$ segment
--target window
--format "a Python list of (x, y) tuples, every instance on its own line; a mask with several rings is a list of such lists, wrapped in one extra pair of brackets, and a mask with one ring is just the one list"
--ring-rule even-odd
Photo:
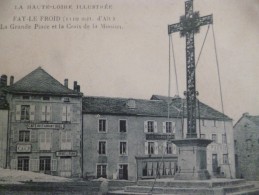
[(39, 144), (40, 150), (50, 150), (51, 148), (51, 132), (49, 131), (43, 131), (39, 133)]
[(145, 155), (150, 155), (154, 154), (157, 155), (158, 153), (158, 143), (153, 141), (151, 142), (145, 142)]
[(39, 168), (40, 171), (45, 171), (43, 172), (47, 171), (50, 171), (51, 169), (51, 157), (40, 157), (40, 161)]
[(99, 132), (106, 132), (107, 130), (107, 128), (106, 119), (99, 119), (99, 128), (98, 126)]
[(99, 141), (98, 147), (98, 151), (100, 155), (106, 155), (106, 141)]
[(203, 139), (207, 138), (206, 137), (206, 135), (204, 134), (200, 134), (200, 138)]
[(104, 164), (100, 164), (98, 165), (97, 166), (97, 178), (104, 177), (102, 178), (107, 178), (107, 172), (106, 174), (107, 167), (106, 163), (104, 166)]
[(16, 105), (16, 120), (18, 121), (22, 120), (20, 121), (30, 121), (28, 120), (32, 121), (34, 120), (35, 110), (35, 105)]
[(172, 143), (166, 142), (166, 154), (172, 154)]
[(30, 98), (30, 96), (22, 96), (22, 99), (27, 100), (31, 99)]
[(154, 121), (148, 121), (147, 124), (148, 125), (147, 128), (148, 132), (154, 132)]
[(71, 131), (62, 131), (61, 134), (61, 150), (72, 150), (72, 144)]
[(22, 105), (21, 108), (21, 120), (30, 120), (30, 106), (28, 105)]
[(213, 143), (217, 143), (217, 134), (212, 134), (212, 139)]
[(226, 144), (227, 143), (226, 134), (222, 134), (222, 144)]
[(216, 127), (216, 122), (218, 121), (214, 120), (213, 123), (214, 123), (214, 127)]
[(19, 131), (19, 142), (29, 142), (30, 140), (30, 131), (26, 131), (22, 130), (23, 131)]
[(155, 148), (155, 143), (153, 142), (148, 142), (148, 154), (154, 154)]
[(205, 121), (206, 120), (202, 119), (202, 126), (205, 126)]
[(123, 141), (124, 142), (120, 142), (120, 155), (126, 155), (127, 153), (127, 142)]
[(157, 122), (155, 121), (144, 121), (144, 132), (147, 133), (157, 133)]
[(43, 96), (43, 100), (46, 101), (50, 100), (50, 97), (48, 96)]
[(70, 105), (65, 105), (63, 106), (62, 115), (62, 122), (70, 122), (71, 120), (71, 109)]
[(51, 106), (49, 105), (42, 105), (42, 121), (50, 121), (51, 115)]
[(63, 100), (65, 102), (70, 102), (70, 101), (69, 97), (64, 97)]
[(126, 121), (127, 120), (119, 120), (119, 132), (126, 132), (127, 130), (127, 125), (125, 124), (127, 124)]
[(172, 133), (173, 127), (172, 122), (166, 122), (166, 133)]
[(228, 154), (223, 154), (223, 164), (228, 164), (229, 163), (228, 158)]
[(27, 171), (29, 171), (29, 157), (18, 157), (18, 170)]

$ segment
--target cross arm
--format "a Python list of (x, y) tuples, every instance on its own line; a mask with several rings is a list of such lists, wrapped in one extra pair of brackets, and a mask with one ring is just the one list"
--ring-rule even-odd
[(181, 23), (175, 23), (177, 24), (168, 25), (168, 34), (171, 34), (172, 33), (181, 31), (182, 29)]
[(210, 15), (204, 16), (199, 18), (199, 26), (208, 25), (209, 24), (213, 24), (213, 15), (212, 14)]

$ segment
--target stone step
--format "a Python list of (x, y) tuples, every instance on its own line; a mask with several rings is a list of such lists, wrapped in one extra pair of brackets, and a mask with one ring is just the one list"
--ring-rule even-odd
[(233, 192), (227, 193), (225, 194), (228, 195), (258, 195), (259, 193), (259, 188), (255, 188), (257, 189), (245, 190), (244, 190), (237, 192), (231, 193)]
[(223, 189), (217, 188), (216, 189), (212, 188), (181, 188), (163, 187), (154, 187), (152, 191), (152, 187), (142, 186), (131, 186), (129, 187), (125, 187), (124, 192), (132, 193), (135, 194), (133, 193), (155, 194), (191, 194), (202, 195), (215, 194), (216, 191), (220, 191), (219, 195), (220, 194), (223, 194)]
[(225, 194), (226, 193), (233, 193), (247, 190), (251, 190), (254, 189), (254, 184), (243, 184), (245, 185), (240, 185), (228, 187), (224, 187)]
[(235, 179), (231, 180), (227, 179), (218, 179), (216, 180), (197, 181), (185, 181), (177, 180), (169, 181), (165, 181), (157, 180), (154, 184), (154, 180), (141, 180), (137, 182), (137, 185), (140, 186), (149, 186), (149, 187), (154, 185), (154, 187), (167, 187), (186, 188), (204, 188), (221, 187), (237, 185), (245, 184), (246, 182), (245, 180), (241, 179)]

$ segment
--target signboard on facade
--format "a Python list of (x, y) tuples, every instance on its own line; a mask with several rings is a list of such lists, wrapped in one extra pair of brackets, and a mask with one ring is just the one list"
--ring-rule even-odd
[(69, 156), (74, 157), (72, 156), (77, 156), (77, 152), (75, 151), (57, 151), (56, 154), (57, 157)]
[(53, 124), (47, 123), (49, 124), (35, 123), (30, 123), (32, 124), (28, 124), (27, 128), (30, 129), (64, 129), (64, 124)]
[(146, 134), (146, 140), (163, 140), (174, 139), (175, 136), (171, 134)]
[(31, 145), (29, 144), (18, 144), (17, 147), (17, 153), (26, 153), (31, 152)]

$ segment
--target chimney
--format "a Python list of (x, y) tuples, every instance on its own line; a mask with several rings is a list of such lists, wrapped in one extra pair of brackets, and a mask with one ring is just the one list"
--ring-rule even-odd
[(244, 114), (243, 112), (243, 117), (246, 117), (250, 115), (248, 114), (250, 113), (246, 112)]
[(68, 88), (68, 79), (64, 79), (64, 86)]
[(1, 85), (2, 87), (6, 87), (7, 85), (7, 76), (6, 75), (2, 75), (1, 78)]
[(77, 81), (74, 81), (74, 86), (73, 90), (77, 91)]
[(11, 76), (10, 79), (10, 86), (12, 86), (14, 82), (14, 76)]
[(77, 92), (80, 92), (80, 85), (77, 85)]

